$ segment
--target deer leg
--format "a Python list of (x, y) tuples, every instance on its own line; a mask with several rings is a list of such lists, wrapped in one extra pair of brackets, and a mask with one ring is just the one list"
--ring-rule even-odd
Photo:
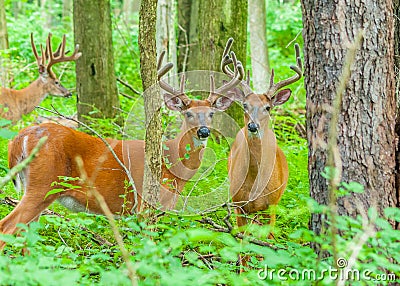
[(276, 220), (276, 205), (271, 205), (268, 207), (269, 211), (268, 213), (264, 212), (265, 213), (260, 214), (264, 220), (267, 220), (270, 227), (270, 232), (268, 235), (268, 239), (275, 239), (274, 234), (274, 228)]
[[(39, 218), (42, 211), (46, 209), (55, 199), (55, 196), (51, 196), (45, 199), (31, 196), (25, 194), (20, 201), (13, 211), (0, 221), (0, 233), (5, 234), (14, 234), (17, 230), (17, 224), (20, 223), (27, 224)], [(5, 244), (4, 242), (0, 241), (0, 249), (4, 248)]]

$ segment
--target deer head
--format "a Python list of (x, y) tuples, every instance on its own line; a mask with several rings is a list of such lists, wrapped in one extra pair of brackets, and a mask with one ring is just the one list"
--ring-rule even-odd
[(52, 66), (57, 63), (63, 62), (74, 61), (78, 59), (81, 55), (79, 51), (79, 45), (76, 45), (74, 52), (71, 56), (66, 56), (65, 45), (66, 47), (66, 37), (64, 34), (62, 42), (53, 54), (51, 43), (51, 33), (49, 33), (46, 43), (46, 47), (44, 51), (42, 44), (40, 46), (41, 56), (39, 56), (33, 39), (33, 33), (31, 33), (31, 43), (32, 49), (38, 65), (39, 77), (43, 85), (43, 89), (45, 94), (50, 94), (56, 96), (69, 97), (72, 93), (65, 88), (52, 70)]
[[(256, 136), (261, 136), (260, 130), (268, 126), (268, 122), (270, 117), (270, 112), (273, 107), (285, 103), (291, 96), (291, 89), (280, 89), (299, 80), (302, 76), (302, 64), (300, 56), (300, 49), (298, 44), (295, 44), (296, 65), (290, 67), (296, 74), (291, 77), (281, 81), (274, 83), (274, 70), (271, 71), (270, 85), (267, 91), (261, 94), (257, 94), (253, 92), (250, 86), (249, 72), (246, 81), (241, 81), (241, 85), (242, 89), (233, 88), (232, 91), (236, 100), (242, 102), (243, 108), (245, 112), (245, 121), (249, 134)], [(229, 57), (228, 53), (233, 41), (231, 40), (225, 49), (223, 58), (221, 62), (221, 70), (230, 77), (233, 77), (233, 73), (230, 69), (228, 65), (234, 61)]]

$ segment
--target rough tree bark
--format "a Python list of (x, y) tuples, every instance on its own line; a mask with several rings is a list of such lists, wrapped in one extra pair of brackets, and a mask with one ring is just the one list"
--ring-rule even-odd
[[(144, 93), (145, 114), (146, 118), (145, 153), (144, 177), (143, 186), (143, 197), (142, 210), (155, 207), (159, 203), (160, 189), (161, 167), (162, 163), (161, 159), (162, 151), (161, 144), (162, 130), (160, 109), (161, 107), (161, 101), (157, 84), (157, 80), (156, 35), (157, 0), (142, 0), (139, 15), (139, 42), (140, 56), (141, 74)], [(153, 222), (156, 218), (150, 214), (148, 218)]]
[[(311, 196), (321, 204), (328, 205), (328, 189), (326, 180), (321, 175), (326, 165), (327, 157), (325, 146), (330, 115), (329, 111), (342, 69), (347, 46), (363, 28), (365, 36), (360, 49), (357, 53), (355, 62), (351, 68), (352, 73), (343, 96), (338, 125), (338, 147), (342, 162), (342, 182), (357, 181), (365, 187), (365, 193), (353, 193), (337, 201), (338, 214), (354, 216), (361, 211), (365, 211), (370, 207), (376, 207), (381, 214), (384, 207), (396, 206), (398, 200), (395, 187), (395, 115), (396, 111), (394, 71), (394, 30), (392, 12), (392, 1), (380, 0), (361, 0), (356, 2), (344, 0), (335, 1), (323, 0), (302, 0), (305, 71), (305, 85), (307, 93), (307, 134), (309, 142), (309, 176)], [(310, 228), (319, 234), (325, 218), (320, 214), (312, 214)]]
[(253, 90), (256, 92), (261, 93), (266, 91), (269, 85), (270, 73), (270, 68), (268, 59), (266, 17), (266, 0), (249, 0), (248, 14), (249, 22), (250, 48), (252, 72), (252, 78)]
[[(84, 116), (99, 117), (113, 118), (116, 114), (116, 107), (119, 108), (119, 103), (114, 66), (111, 23), (110, 4), (109, 0), (90, 1), (80, 0), (74, 0), (74, 21), (75, 43), (80, 45), (80, 50), (83, 51), (81, 58), (76, 62), (76, 73), (78, 100), (78, 114), (79, 120), (85, 121)], [(91, 113), (94, 108), (101, 112), (95, 114)]]
[[(395, 37), (394, 56), (395, 65), (396, 85), (396, 97), (397, 101), (396, 112), (397, 110), (396, 117), (396, 135), (399, 140), (400, 136), (400, 75), (399, 77), (400, 69), (400, 24), (399, 20), (400, 14), (400, 0), (393, 0), (394, 7), (395, 23), (395, 29), (394, 33)], [(397, 207), (400, 207), (400, 140), (397, 141), (396, 158), (396, 187)], [(397, 222), (396, 228), (400, 230), (400, 223)]]

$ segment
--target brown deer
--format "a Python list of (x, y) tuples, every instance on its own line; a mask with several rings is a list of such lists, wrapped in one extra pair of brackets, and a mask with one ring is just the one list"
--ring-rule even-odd
[(71, 92), (61, 85), (60, 81), (52, 70), (52, 66), (57, 63), (72, 61), (77, 60), (81, 55), (78, 44), (71, 56), (65, 56), (66, 37), (64, 34), (62, 42), (53, 54), (51, 43), (51, 34), (49, 33), (46, 43), (46, 49), (44, 50), (40, 44), (41, 56), (39, 56), (33, 39), (33, 34), (31, 34), (31, 46), (38, 66), (39, 78), (22, 90), (15, 90), (2, 87), (0, 95), (0, 117), (8, 119), (14, 122), (20, 119), (23, 114), (27, 114), (34, 110), (48, 94), (59, 96), (67, 97), (71, 96)]
[[(272, 70), (269, 89), (261, 94), (254, 93), (249, 86), (249, 78), (241, 82), (242, 90), (234, 88), (235, 97), (242, 103), (245, 114), (244, 118), (245, 126), (238, 132), (230, 152), (228, 164), (230, 184), (230, 192), (237, 216), (237, 223), (240, 228), (248, 223), (245, 215), (267, 210), (270, 207), (276, 206), (280, 200), (288, 182), (288, 167), (285, 155), (277, 144), (275, 136), (269, 126), (271, 109), (286, 102), (291, 94), (291, 90), (282, 88), (299, 80), (302, 76), (302, 66), (299, 47), (296, 43), (295, 50), (297, 66), (289, 66), (297, 74), (287, 79), (274, 84), (274, 71)], [(227, 45), (221, 65), (223, 71), (230, 77), (234, 75), (227, 65), (232, 61), (227, 54), (231, 45)], [(271, 215), (262, 215), (270, 218), (269, 224), (273, 227), (275, 223), (275, 213), (272, 209)], [(270, 237), (274, 237), (271, 232)]]
[[(17, 223), (28, 223), (38, 219), (42, 211), (57, 199), (65, 206), (74, 211), (84, 211), (94, 213), (103, 213), (93, 197), (89, 195), (89, 187), (85, 182), (74, 181), (78, 188), (66, 188), (63, 192), (47, 195), (54, 188), (51, 183), (60, 181), (60, 176), (77, 178), (82, 174), (75, 158), (80, 157), (83, 162), (83, 167), (92, 182), (91, 187), (96, 189), (104, 198), (108, 206), (113, 213), (131, 213), (135, 203), (133, 191), (127, 190), (125, 183), (129, 178), (104, 143), (100, 139), (63, 126), (49, 123), (25, 128), (9, 145), (9, 165), (11, 169), (28, 156), (41, 137), (48, 136), (47, 141), (29, 166), (18, 175), (16, 179), (22, 181), (24, 192), (22, 199), (12, 212), (0, 221), (0, 233), (10, 234), (15, 232)], [(244, 75), (244, 71), (241, 63), (236, 61), (233, 53), (235, 72), (230, 81), (215, 89), (214, 77), (211, 77), (211, 92), (206, 100), (191, 100), (184, 92), (185, 77), (182, 77), (180, 88), (177, 90), (160, 79), (172, 68), (172, 64), (168, 64), (161, 69), (162, 55), (159, 60), (158, 69), (159, 85), (168, 92), (164, 95), (164, 102), (169, 109), (179, 111), (184, 117), (181, 133), (174, 139), (165, 142), (164, 155), (172, 165), (168, 167), (162, 164), (161, 195), (160, 201), (164, 209), (170, 209), (174, 208), (177, 196), (185, 184), (195, 173), (200, 165), (205, 143), (210, 134), (210, 127), (213, 114), (217, 111), (225, 111), (234, 100), (220, 95), (240, 83)], [(138, 140), (122, 141), (109, 139), (109, 143), (120, 160), (124, 162), (132, 175), (138, 195), (138, 204), (140, 209), (144, 167), (144, 140)], [(185, 155), (190, 144), (189, 157)]]

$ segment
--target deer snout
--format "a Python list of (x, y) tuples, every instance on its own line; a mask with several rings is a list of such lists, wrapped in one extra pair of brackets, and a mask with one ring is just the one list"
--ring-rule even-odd
[(253, 122), (249, 122), (247, 128), (248, 126), (248, 131), (254, 133), (256, 133), (257, 132), (259, 128), (259, 124)]
[(209, 128), (205, 126), (201, 126), (197, 131), (197, 136), (198, 134), (199, 139), (205, 139), (209, 137), (210, 136), (210, 132)]

